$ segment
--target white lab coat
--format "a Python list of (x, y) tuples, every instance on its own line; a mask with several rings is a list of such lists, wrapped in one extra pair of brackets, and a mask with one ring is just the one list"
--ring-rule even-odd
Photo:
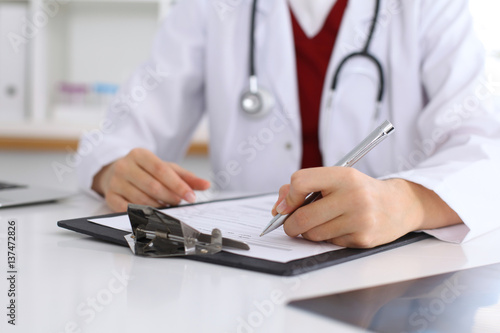
[[(466, 0), (417, 1), (382, 0), (380, 17), (370, 51), (378, 58), (384, 69), (385, 93), (379, 117), (375, 120), (375, 105), (378, 79), (376, 69), (369, 60), (355, 59), (343, 68), (332, 107), (327, 108), (327, 98), (333, 72), (345, 55), (363, 48), (373, 14), (375, 1), (349, 0), (327, 73), (320, 117), (320, 146), (325, 165), (332, 165), (386, 118), (397, 128), (393, 135), (362, 159), (355, 167), (371, 176), (381, 178), (400, 177), (420, 184), (434, 191), (458, 213), (466, 225), (444, 228), (433, 233), (439, 237), (451, 241), (462, 241), (486, 232), (500, 225), (496, 207), (500, 192), (498, 181), (500, 128), (498, 117), (489, 105), (494, 86), (483, 78), (483, 50), (472, 30), (472, 21)], [(256, 33), (256, 67), (260, 85), (270, 90), (276, 101), (274, 109), (268, 116), (258, 119), (249, 118), (239, 107), (239, 97), (248, 84), (250, 0), (182, 0), (174, 7), (162, 26), (155, 41), (150, 60), (137, 70), (112, 106), (99, 132), (83, 136), (81, 144), (80, 182), (83, 188), (89, 189), (93, 175), (103, 166), (125, 155), (136, 146), (152, 150), (164, 160), (179, 161), (185, 153), (192, 134), (203, 114), (207, 113), (210, 120), (210, 157), (214, 175), (211, 182), (224, 190), (277, 191), (301, 165), (301, 132), (293, 35), (286, 0), (259, 0)]]

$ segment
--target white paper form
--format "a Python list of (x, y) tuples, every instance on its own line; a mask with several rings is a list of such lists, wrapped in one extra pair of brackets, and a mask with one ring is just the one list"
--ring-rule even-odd
[[(210, 234), (213, 228), (220, 228), (223, 237), (246, 242), (250, 247), (249, 251), (225, 248), (224, 251), (246, 256), (280, 262), (286, 262), (327, 252), (342, 248), (326, 242), (311, 242), (300, 237), (292, 238), (285, 234), (282, 227), (262, 237), (260, 235), (263, 229), (269, 222), (272, 217), (270, 211), (277, 198), (275, 194), (249, 198), (229, 200), (182, 207), (177, 207), (163, 210), (163, 212), (180, 220), (195, 228), (201, 232)], [(126, 231), (132, 232), (128, 215), (114, 217), (88, 220), (91, 222)]]

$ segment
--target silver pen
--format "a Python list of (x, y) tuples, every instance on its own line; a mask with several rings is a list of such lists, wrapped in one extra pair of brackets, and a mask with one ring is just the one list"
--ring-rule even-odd
[[(386, 120), (378, 127), (373, 131), (359, 144), (343, 158), (335, 164), (335, 166), (350, 167), (352, 166), (378, 144), (382, 141), (394, 130), (394, 126), (390, 122)], [(263, 230), (260, 236), (262, 236), (280, 227), (292, 213), (285, 215), (277, 214)], [(317, 200), (321, 196), (321, 192), (313, 192), (306, 197), (303, 203), (299, 208), (311, 203)]]

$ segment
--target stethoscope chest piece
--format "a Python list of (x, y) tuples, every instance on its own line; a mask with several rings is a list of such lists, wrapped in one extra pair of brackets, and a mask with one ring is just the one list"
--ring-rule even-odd
[(274, 99), (271, 93), (265, 89), (259, 87), (259, 88), (254, 91), (249, 90), (245, 92), (241, 95), (240, 102), (241, 108), (245, 114), (251, 117), (258, 118), (263, 117), (267, 115), (271, 112), (275, 105)]

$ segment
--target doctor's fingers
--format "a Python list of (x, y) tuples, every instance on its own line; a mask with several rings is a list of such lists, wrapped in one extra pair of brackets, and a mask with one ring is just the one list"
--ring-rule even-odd
[[(156, 181), (147, 178), (137, 182), (137, 175), (134, 175), (129, 179), (137, 185), (142, 190), (157, 199), (169, 203), (177, 203), (181, 200), (171, 200), (165, 201), (163, 200), (175, 196), (184, 199), (189, 202), (195, 202), (195, 195), (190, 185), (185, 182), (179, 176), (172, 168), (172, 164), (162, 160), (152, 152), (143, 148), (135, 148), (128, 153), (121, 164), (125, 170), (129, 167), (137, 166), (153, 177)], [(115, 168), (120, 167), (117, 164)], [(119, 159), (116, 163), (121, 162)], [(137, 171), (135, 168), (132, 172)]]
[(361, 216), (347, 214), (336, 217), (336, 218), (319, 225), (305, 232), (301, 233), (304, 238), (309, 240), (318, 242), (323, 241), (327, 241), (336, 245), (344, 247), (357, 248), (371, 248), (391, 241), (396, 238), (386, 238), (387, 235), (381, 234), (384, 231), (369, 227), (372, 223), (372, 218), (368, 217), (364, 221)]
[[(149, 177), (146, 177), (143, 173), (141, 176), (141, 180), (137, 184), (139, 188), (156, 199), (161, 200), (170, 204), (178, 204), (182, 198), (188, 202), (193, 203), (196, 199), (193, 189), (181, 176), (176, 170), (180, 170), (172, 163), (164, 162), (155, 156), (147, 160), (138, 160), (138, 167), (142, 169)], [(131, 180), (137, 179), (135, 175)]]
[[(336, 167), (320, 167), (318, 168), (303, 169), (294, 173), (291, 177), (290, 189), (285, 199), (276, 207), (279, 214), (287, 214), (289, 213), (301, 205), (308, 194), (312, 192), (321, 192), (325, 195), (337, 190), (338, 188), (342, 186), (345, 170), (352, 168)], [(349, 169), (347, 172), (351, 172)]]
[(384, 212), (375, 210), (365, 210), (361, 209), (356, 211), (348, 210), (343, 214), (333, 219), (315, 227), (305, 232), (301, 233), (304, 238), (314, 241), (328, 241), (336, 245), (353, 248), (370, 248), (393, 241), (408, 231), (402, 230), (398, 223), (394, 224)]
[(287, 185), (283, 185), (279, 190), (279, 193), (278, 198), (276, 202), (272, 208), (272, 214), (274, 217), (277, 213), (276, 208), (279, 203), (284, 200), (289, 191), (290, 187), (290, 184), (285, 184)]
[(115, 168), (115, 176), (110, 181), (110, 187), (127, 199), (131, 189), (126, 183), (129, 183), (142, 192), (152, 198), (157, 202), (176, 205), (181, 201), (181, 197), (167, 187), (152, 175), (135, 163), (122, 164), (118, 162)]
[(163, 206), (160, 202), (148, 196), (148, 195), (141, 191), (131, 184), (127, 182), (121, 182), (120, 186), (106, 193), (105, 199), (109, 207), (116, 212), (122, 212), (126, 211), (129, 203), (152, 206), (157, 207)]
[[(308, 232), (340, 217), (345, 213), (345, 207), (342, 199), (337, 200), (334, 196), (322, 198), (308, 205), (299, 208), (288, 217), (284, 224), (284, 230), (287, 235), (294, 237)], [(332, 237), (326, 238), (313, 232), (312, 235), (314, 239), (318, 241), (330, 239)], [(351, 229), (343, 231), (346, 232), (351, 232)]]
[(127, 209), (128, 205), (128, 201), (126, 200), (120, 195), (114, 192), (108, 192), (105, 196), (105, 200), (108, 206), (115, 212), (125, 212)]
[(207, 190), (210, 186), (211, 185), (209, 181), (204, 179), (197, 176), (193, 173), (189, 171), (174, 163), (168, 163), (172, 168), (190, 187), (195, 190)]
[(331, 240), (342, 238), (355, 232), (355, 229), (350, 222), (350, 218), (346, 216), (342, 215), (334, 219), (326, 222), (311, 229), (305, 232), (301, 233), (304, 238), (315, 242), (328, 241), (333, 243), (336, 245), (340, 245)]

